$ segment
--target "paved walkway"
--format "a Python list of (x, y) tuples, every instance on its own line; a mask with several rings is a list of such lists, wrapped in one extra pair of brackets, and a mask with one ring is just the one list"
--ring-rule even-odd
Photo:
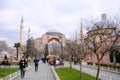
[[(31, 66), (31, 69), (30, 70), (26, 72), (26, 74), (24, 78), (21, 78), (20, 76), (15, 80), (55, 80), (54, 77), (53, 73), (51, 69), (51, 66), (46, 63), (47, 64), (45, 64), (41, 62), (40, 64), (39, 62), (39, 67), (38, 72), (35, 72), (34, 67), (35, 66)], [(120, 76), (119, 78), (120, 74), (113, 73), (104, 71), (100, 71), (100, 78), (103, 80), (120, 80)], [(96, 76), (96, 69), (91, 68), (87, 67), (84, 67), (82, 68), (83, 72), (87, 73), (93, 76)], [(78, 70), (79, 70), (79, 65), (73, 65), (74, 68)], [(69, 63), (67, 62), (66, 61), (64, 66), (69, 66)]]
[(35, 72), (34, 68), (34, 64), (33, 66), (31, 66), (30, 70), (27, 71), (24, 78), (21, 78), (20, 76), (15, 80), (55, 80), (53, 74), (52, 69), (51, 71), (51, 66), (46, 63), (47, 64), (45, 64), (41, 62), (39, 64), (38, 72)]

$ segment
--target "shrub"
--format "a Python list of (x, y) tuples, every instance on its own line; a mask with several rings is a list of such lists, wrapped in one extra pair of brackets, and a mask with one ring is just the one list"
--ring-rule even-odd
[(13, 60), (15, 61), (10, 61), (10, 64), (13, 65), (19, 65), (19, 60)]
[(88, 65), (93, 65), (93, 62), (87, 62)]
[[(100, 63), (100, 66), (105, 67), (115, 68), (120, 69), (120, 65), (110, 64)], [(96, 67), (98, 64), (99, 63), (95, 63)]]

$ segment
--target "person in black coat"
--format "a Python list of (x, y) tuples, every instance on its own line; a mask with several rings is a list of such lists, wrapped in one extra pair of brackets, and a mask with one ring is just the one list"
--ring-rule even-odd
[(24, 78), (25, 74), (25, 69), (27, 65), (27, 63), (24, 57), (25, 56), (23, 56), (19, 63), (19, 67), (21, 72), (21, 78)]
[(35, 71), (37, 72), (38, 71), (38, 67), (39, 59), (37, 58), (34, 59)]

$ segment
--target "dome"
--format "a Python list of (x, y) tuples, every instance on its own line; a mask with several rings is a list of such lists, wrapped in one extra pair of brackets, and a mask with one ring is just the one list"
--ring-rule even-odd
[(102, 20), (94, 24), (91, 28), (92, 30), (96, 29), (105, 28), (110, 28), (117, 27), (119, 25), (117, 24), (113, 21), (109, 20), (107, 20), (106, 15), (107, 14), (102, 14), (101, 17)]
[(111, 28), (119, 26), (114, 22), (109, 20), (103, 20), (101, 21), (100, 21), (94, 24), (91, 28), (92, 29), (105, 28)]
[(48, 35), (61, 35), (63, 34), (58, 31), (59, 30), (54, 29), (50, 29), (52, 30), (49, 30), (45, 33)]
[(55, 29), (51, 29), (51, 30), (46, 31), (48, 32), (59, 32), (59, 31)]

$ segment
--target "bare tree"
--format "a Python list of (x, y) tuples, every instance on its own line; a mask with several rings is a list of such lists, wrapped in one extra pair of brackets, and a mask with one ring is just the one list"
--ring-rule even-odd
[[(80, 65), (80, 80), (83, 80), (82, 71), (82, 61), (84, 57), (86, 52), (85, 49), (83, 42), (79, 43), (75, 41), (71, 41), (65, 45), (67, 46), (66, 49), (70, 54), (70, 59), (72, 55), (76, 55), (77, 56), (79, 61), (78, 61)], [(71, 58), (70, 61), (70, 66), (72, 66), (71, 63)]]
[(89, 31), (88, 34), (87, 38), (85, 38), (85, 45), (87, 48), (89, 50), (96, 55), (98, 67), (97, 69), (96, 80), (99, 80), (100, 64), (100, 63), (104, 56), (110, 52), (115, 46), (118, 42), (119, 40), (120, 34), (119, 36), (119, 31), (117, 31), (118, 27), (117, 29), (117, 25), (114, 25), (116, 24), (110, 22), (110, 23), (106, 21), (106, 22), (99, 23), (95, 23), (93, 26), (92, 30)]
[(9, 48), (6, 42), (4, 41), (0, 41), (0, 52), (4, 51), (8, 51), (9, 49)]
[(76, 54), (75, 53), (74, 47), (72, 41), (70, 41), (66, 43), (65, 50), (68, 52), (69, 56), (70, 67), (70, 71), (72, 67), (72, 55)]

